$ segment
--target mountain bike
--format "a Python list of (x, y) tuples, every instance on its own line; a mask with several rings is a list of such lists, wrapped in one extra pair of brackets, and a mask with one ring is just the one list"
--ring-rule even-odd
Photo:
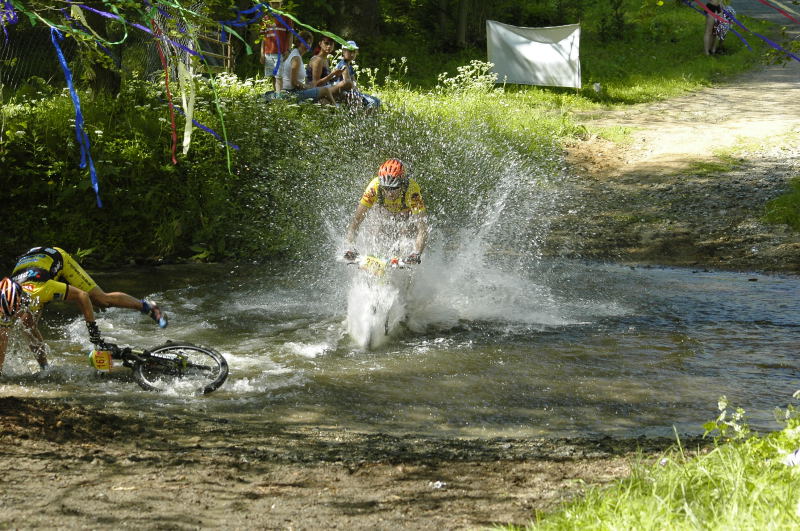
[(169, 342), (150, 349), (141, 349), (133, 347), (120, 347), (111, 343), (104, 343), (90, 353), (90, 363), (99, 371), (110, 372), (116, 360), (121, 361), (122, 366), (132, 369), (134, 381), (145, 390), (164, 391), (169, 389), (190, 391), (199, 394), (208, 394), (219, 388), (225, 382), (229, 371), (227, 362), (221, 354), (214, 349), (183, 342)]
[(412, 266), (399, 257), (383, 257), (375, 254), (363, 255), (347, 263), (357, 266), (364, 274), (357, 275), (353, 280), (348, 296), (348, 307), (347, 326), (349, 335), (363, 348), (377, 348), (384, 344), (391, 335), (400, 328), (406, 316), (406, 296), (410, 285)]

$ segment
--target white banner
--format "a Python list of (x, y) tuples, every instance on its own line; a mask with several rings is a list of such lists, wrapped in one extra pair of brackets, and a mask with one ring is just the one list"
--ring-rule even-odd
[(488, 61), (495, 64), (491, 71), (498, 75), (498, 83), (506, 83), (581, 88), (581, 81), (579, 52), (580, 24), (553, 27), (533, 28), (518, 27), (494, 21), (487, 20), (487, 47)]

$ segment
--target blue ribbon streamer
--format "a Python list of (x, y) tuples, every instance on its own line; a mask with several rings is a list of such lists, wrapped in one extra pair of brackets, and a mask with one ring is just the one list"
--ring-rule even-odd
[[(268, 4), (260, 3), (246, 10), (241, 10), (237, 11), (237, 19), (230, 21), (219, 21), (220, 24), (225, 25), (242, 27), (250, 25), (257, 22), (267, 13), (280, 23), (303, 43), (309, 50), (312, 47), (303, 39), (299, 35), (295, 30), (286, 23), (280, 15), (274, 12)], [(242, 18), (242, 15), (248, 15), (256, 13), (252, 18), (246, 20)]]
[(81, 159), (80, 168), (85, 169), (88, 163), (92, 185), (95, 192), (98, 207), (102, 209), (102, 203), (99, 192), (99, 186), (95, 169), (91, 155), (89, 139), (84, 126), (84, 120), (78, 95), (72, 80), (72, 75), (62, 51), (58, 43), (64, 39), (63, 35), (56, 29), (51, 27), (51, 41), (53, 44), (66, 79), (67, 86), (71, 96), (76, 113), (75, 124), (75, 131), (77, 140), (80, 147)]
[(18, 21), (18, 15), (13, 5), (8, 1), (4, 1), (0, 10), (0, 23), (2, 26), (5, 38), (5, 43), (8, 44), (8, 34), (6, 26), (12, 24), (16, 24)]
[[(750, 51), (753, 51), (753, 49), (742, 35), (732, 27), (728, 29), (733, 32)], [(688, 0), (683, 0), (685, 4), (699, 13), (705, 16), (706, 12), (694, 6), (692, 1)], [(725, 13), (732, 16), (729, 11), (725, 10)]]
[(800, 57), (790, 52), (768, 38), (758, 33), (752, 31), (747, 28), (734, 16), (730, 15), (732, 20), (739, 26), (744, 30), (747, 31), (760, 38), (770, 46), (776, 50), (781, 52), (793, 59), (800, 62)]
[[(733, 14), (726, 10), (725, 12), (731, 21), (738, 25), (741, 29), (754, 35), (761, 39), (771, 47), (776, 50), (799, 62), (800, 62), (800, 57), (790, 52), (768, 38), (745, 27)], [(688, 5), (703, 15), (708, 15), (703, 11), (693, 6), (689, 0), (683, 0), (686, 5)], [(753, 50), (732, 26), (730, 29), (732, 31), (747, 45), (748, 49)]]

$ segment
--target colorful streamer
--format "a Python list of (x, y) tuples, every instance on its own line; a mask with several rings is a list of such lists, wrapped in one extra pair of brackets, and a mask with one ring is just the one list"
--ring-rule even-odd
[(772, 5), (768, 2), (765, 0), (758, 0), (760, 3), (777, 11), (789, 19), (798, 24), (800, 24), (800, 22), (790, 15), (784, 10), (778, 7)]
[[(729, 31), (733, 32), (747, 48), (748, 50), (753, 51), (752, 47), (744, 37), (736, 30), (731, 26), (729, 29)], [(705, 15), (704, 12), (693, 5), (691, 0), (684, 0), (684, 4), (685, 4), (699, 13)], [(724, 11), (729, 14), (731, 14), (726, 10)]]
[[(78, 7), (91, 11), (104, 17), (120, 21), (125, 25), (131, 24), (130, 25), (147, 33), (153, 35), (153, 31), (146, 27), (136, 23), (127, 21), (118, 15), (92, 8), (83, 4), (79, 4)], [(202, 54), (183, 45), (178, 42), (168, 38), (162, 35), (161, 38), (173, 45), (194, 56), (202, 58)]]
[(66, 80), (67, 86), (71, 96), (76, 113), (75, 124), (76, 137), (80, 148), (81, 157), (80, 168), (85, 169), (88, 162), (92, 186), (95, 192), (98, 207), (102, 209), (102, 203), (99, 192), (99, 186), (95, 169), (91, 155), (89, 139), (84, 126), (84, 120), (78, 95), (72, 80), (72, 75), (62, 51), (58, 43), (64, 39), (63, 35), (56, 29), (51, 26), (51, 41), (54, 46)]
[[(731, 11), (726, 11), (726, 15), (730, 17), (729, 20), (733, 22), (743, 30), (759, 38), (772, 48), (784, 54), (788, 57), (797, 61), (800, 62), (800, 57), (782, 47), (778, 44), (766, 37), (749, 29), (741, 23), (735, 15)], [(710, 11), (704, 3), (699, 0), (695, 0), (705, 11), (708, 15), (712, 16), (723, 23), (728, 23), (728, 19), (721, 17)], [(684, 0), (684, 3), (693, 7), (688, 0)], [(731, 26), (731, 30), (738, 36), (739, 34)], [(702, 13), (704, 12), (694, 8)], [(749, 45), (748, 48), (752, 49)]]
[(731, 15), (731, 20), (734, 22), (744, 30), (747, 31), (761, 39), (771, 47), (776, 50), (799, 62), (800, 62), (800, 57), (782, 47), (768, 38), (758, 33), (752, 31), (747, 28), (733, 15)]
[(3, 1), (0, 7), (0, 23), (2, 26), (5, 37), (5, 42), (8, 43), (8, 34), (6, 26), (18, 23), (18, 15), (13, 5), (8, 1)]
[[(163, 51), (161, 41), (156, 39), (156, 45), (165, 75), (165, 86), (168, 102), (170, 112), (171, 130), (172, 145), (171, 146), (172, 162), (175, 166), (177, 163), (176, 155), (177, 145), (177, 135), (175, 119), (174, 105), (173, 103), (169, 85), (169, 69), (165, 55)], [(157, 38), (162, 38), (163, 34), (153, 19), (151, 22), (153, 26), (155, 34)]]

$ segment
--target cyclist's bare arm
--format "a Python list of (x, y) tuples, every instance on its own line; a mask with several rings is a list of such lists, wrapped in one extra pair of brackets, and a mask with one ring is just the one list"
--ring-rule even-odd
[(415, 252), (420, 255), (424, 250), (427, 240), (429, 231), (427, 223), (427, 219), (424, 213), (418, 215), (417, 223), (417, 237), (415, 243)]
[(66, 300), (74, 303), (78, 305), (86, 321), (91, 322), (95, 321), (93, 309), (90, 297), (87, 292), (73, 286), (70, 286), (67, 295)]
[(370, 208), (360, 203), (359, 204), (355, 213), (352, 221), (348, 228), (347, 235), (347, 242), (351, 245), (355, 244), (355, 239), (359, 228), (365, 217), (369, 209)]
[(24, 312), (20, 318), (24, 326), (29, 345), (29, 348), (34, 355), (41, 368), (47, 367), (47, 346), (42, 335), (38, 328), (38, 317), (40, 313), (34, 314), (30, 312)]

